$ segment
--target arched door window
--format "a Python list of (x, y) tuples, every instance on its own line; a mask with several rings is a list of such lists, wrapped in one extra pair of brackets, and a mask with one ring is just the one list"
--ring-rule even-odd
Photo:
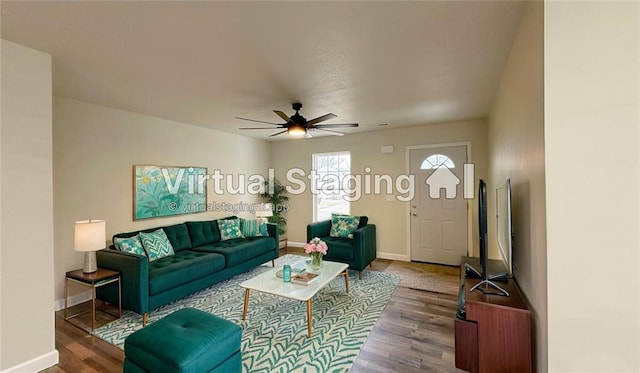
[(455, 164), (450, 158), (445, 155), (439, 154), (434, 154), (424, 159), (420, 167), (423, 170), (436, 169), (443, 165), (448, 168), (451, 169), (455, 168)]

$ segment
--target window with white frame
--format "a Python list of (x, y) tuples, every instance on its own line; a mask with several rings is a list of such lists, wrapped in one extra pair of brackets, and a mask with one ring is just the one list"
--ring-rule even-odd
[(344, 190), (347, 177), (351, 173), (350, 162), (350, 152), (336, 152), (332, 153), (319, 153), (313, 154), (313, 169), (316, 174), (315, 188), (313, 191), (313, 217), (314, 221), (320, 221), (330, 219), (332, 213), (346, 214), (350, 214), (350, 203), (347, 199), (348, 195)]
[(451, 169), (455, 168), (455, 164), (448, 156), (440, 154), (433, 154), (423, 160), (420, 168), (423, 170), (430, 169), (436, 169), (442, 166)]

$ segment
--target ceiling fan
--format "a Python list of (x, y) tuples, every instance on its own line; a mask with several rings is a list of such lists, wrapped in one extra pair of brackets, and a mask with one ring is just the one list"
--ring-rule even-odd
[(236, 119), (269, 124), (277, 127), (246, 127), (240, 128), (241, 130), (284, 129), (269, 136), (272, 137), (286, 133), (293, 137), (312, 137), (309, 131), (321, 131), (332, 135), (343, 136), (342, 132), (326, 129), (329, 128), (352, 127), (358, 127), (358, 123), (326, 124), (317, 124), (337, 117), (335, 114), (329, 113), (313, 119), (308, 120), (298, 113), (302, 108), (302, 103), (293, 103), (292, 108), (297, 112), (289, 118), (284, 112), (277, 110), (273, 111), (286, 122), (282, 124), (238, 117)]

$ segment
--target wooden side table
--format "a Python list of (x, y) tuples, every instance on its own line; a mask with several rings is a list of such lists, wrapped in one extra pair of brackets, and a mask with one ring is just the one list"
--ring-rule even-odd
[(288, 240), (286, 236), (280, 236), (279, 241), (279, 249), (286, 249), (288, 245)]
[(67, 316), (68, 300), (68, 289), (69, 281), (71, 281), (82, 285), (91, 287), (92, 291), (92, 318), (91, 331), (95, 330), (96, 314), (96, 289), (99, 287), (116, 282), (118, 283), (118, 315), (113, 314), (103, 309), (99, 310), (103, 312), (115, 317), (120, 318), (122, 314), (121, 286), (120, 273), (116, 271), (98, 268), (96, 272), (90, 273), (84, 273), (82, 269), (66, 272), (65, 283), (65, 297), (64, 318), (73, 325), (78, 327), (83, 328), (71, 322), (70, 320), (75, 317), (88, 312), (86, 311)]

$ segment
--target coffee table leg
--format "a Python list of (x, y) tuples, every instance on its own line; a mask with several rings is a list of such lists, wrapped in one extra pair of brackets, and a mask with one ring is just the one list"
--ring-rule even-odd
[(308, 337), (311, 337), (312, 331), (312, 301), (313, 300), (309, 299), (307, 301), (307, 309), (308, 329)]
[(250, 289), (246, 289), (244, 303), (243, 315), (242, 319), (245, 320), (248, 308), (249, 297), (250, 293)]
[(348, 269), (344, 271), (345, 280), (346, 292), (349, 293), (349, 280)]

